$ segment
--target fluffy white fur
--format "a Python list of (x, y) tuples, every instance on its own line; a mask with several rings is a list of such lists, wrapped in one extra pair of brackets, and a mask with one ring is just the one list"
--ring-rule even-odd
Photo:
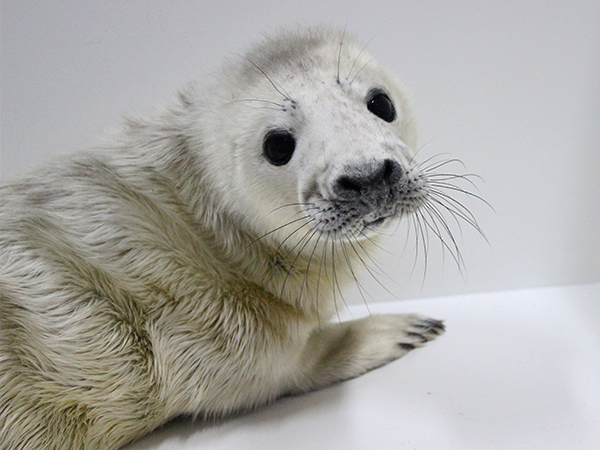
[[(263, 404), (285, 394), (314, 390), (358, 375), (398, 358), (444, 331), (440, 322), (412, 315), (375, 316), (342, 324), (330, 322), (340, 287), (352, 281), (377, 235), (365, 217), (375, 220), (387, 208), (384, 222), (391, 222), (419, 207), (425, 197), (426, 181), (410, 159), (416, 138), (414, 122), (404, 94), (355, 41), (338, 30), (322, 29), (277, 34), (225, 65), (213, 81), (189, 86), (167, 110), (148, 118), (131, 119), (101, 146), (73, 155), (0, 189), (0, 447), (4, 450), (116, 449), (178, 415), (220, 416)], [(404, 184), (401, 200), (372, 209), (363, 198), (335, 203), (337, 181), (358, 167), (374, 167), (382, 160), (393, 161)], [(297, 145), (290, 163), (278, 167), (269, 163), (262, 152), (266, 132), (273, 129), (292, 130)], [(372, 88), (384, 89), (395, 104), (397, 118), (389, 124), (368, 111), (364, 100)]]

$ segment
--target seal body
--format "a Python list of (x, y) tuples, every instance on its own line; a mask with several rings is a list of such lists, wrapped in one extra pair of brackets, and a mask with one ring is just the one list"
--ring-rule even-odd
[(0, 188), (0, 447), (5, 450), (116, 449), (178, 415), (217, 417), (263, 404), (285, 394), (317, 389), (361, 374), (397, 358), (443, 332), (441, 322), (414, 315), (376, 316), (341, 324), (328, 322), (334, 313), (340, 287), (352, 281), (376, 241), (379, 229), (419, 209), (427, 200), (428, 181), (411, 157), (416, 137), (413, 117), (402, 89), (374, 63), (357, 42), (337, 30), (322, 28), (276, 34), (225, 66), (213, 81), (191, 85), (167, 108), (151, 117), (130, 119), (100, 146), (74, 155)]

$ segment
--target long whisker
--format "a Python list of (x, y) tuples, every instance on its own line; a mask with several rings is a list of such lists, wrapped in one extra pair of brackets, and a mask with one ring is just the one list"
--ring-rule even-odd
[[(246, 250), (251, 247), (257, 242), (274, 233), (284, 228), (294, 224), (300, 221), (306, 220), (309, 216), (304, 216), (297, 218), (290, 221), (280, 226), (275, 228), (253, 240), (246, 248)], [(291, 233), (294, 235), (295, 231)], [(288, 235), (288, 239), (290, 236), (292, 235)]]
[(470, 173), (466, 174), (441, 173), (440, 173), (435, 173), (429, 174), (427, 176), (428, 179), (433, 180), (447, 181), (459, 179), (466, 181), (470, 184), (476, 189), (478, 188), (473, 181), (469, 178), (476, 178), (483, 182), (483, 178), (479, 175)]
[(441, 208), (445, 211), (448, 212), (456, 224), (462, 236), (463, 236), (463, 232), (462, 227), (461, 220), (465, 221), (467, 217), (457, 210), (455, 206), (448, 204), (446, 204), (444, 199), (436, 198), (436, 195), (430, 193), (430, 199), (431, 205), (429, 206), (437, 209)]
[(253, 61), (247, 57), (240, 55), (241, 57), (245, 59), (257, 69), (261, 74), (265, 76), (265, 77), (277, 92), (282, 96), (284, 100), (288, 101), (292, 99), (291, 98), (287, 93), (283, 87), (277, 85), (267, 74), (264, 70)]
[(361, 67), (356, 73), (352, 79), (350, 80), (350, 84), (352, 84), (356, 79), (361, 72), (372, 62), (377, 58), (374, 56), (366, 62)]
[(368, 46), (378, 34), (379, 33), (381, 29), (380, 29), (365, 43), (355, 58), (346, 78), (349, 79), (356, 64), (360, 58), (360, 57), (366, 49)]
[[(380, 242), (374, 239), (370, 236), (363, 231), (365, 230), (361, 230), (357, 232), (367, 241), (374, 246), (380, 251), (387, 254), (392, 256), (396, 256), (396, 254), (391, 252), (386, 248), (382, 246)], [(380, 236), (384, 236), (389, 237), (393, 236), (395, 234), (393, 232), (388, 234), (382, 232), (378, 230), (368, 227), (364, 228), (374, 233), (378, 233)]]
[(365, 305), (370, 316), (371, 314), (370, 309), (365, 297), (365, 293), (369, 294), (364, 288), (360, 282), (357, 275), (356, 275), (352, 266), (352, 260), (348, 254), (348, 252), (345, 246), (342, 246), (342, 248), (347, 265), (353, 280)]
[[(299, 298), (302, 298), (302, 294), (305, 286), (306, 286), (307, 290), (310, 289), (309, 283), (310, 269), (311, 265), (316, 253), (317, 248), (323, 235), (320, 232), (315, 242), (308, 261), (306, 269), (304, 281), (301, 287)], [(321, 326), (320, 320), (319, 307), (319, 296), (320, 274), (321, 269), (323, 260), (321, 260), (319, 267), (319, 273), (316, 282), (316, 286), (315, 305), (319, 327)]]
[(430, 190), (430, 199), (438, 204), (455, 217), (459, 217), (479, 232), (479, 234), (487, 240), (483, 231), (480, 227), (472, 212), (461, 203), (452, 197), (444, 193), (437, 190)]
[[(310, 220), (298, 227), (283, 240), (276, 249), (276, 253), (279, 253), (287, 241), (295, 234), (300, 230), (305, 227), (310, 226), (311, 222), (314, 222), (314, 219), (310, 219)], [(306, 235), (313, 231), (313, 228), (309, 228), (309, 229), (301, 239), (283, 256), (282, 260), (286, 261), (288, 257), (293, 254), (295, 249), (301, 244)]]
[(460, 160), (456, 158), (446, 160), (442, 161), (431, 161), (430, 165), (426, 166), (422, 163), (416, 165), (415, 167), (419, 169), (423, 174), (426, 174), (439, 169), (453, 163), (461, 164), (464, 168), (464, 163)]
[(337, 66), (336, 79), (339, 84), (340, 82), (340, 72), (341, 58), (342, 50), (347, 29), (347, 24), (346, 24), (343, 29), (342, 34), (339, 45), (339, 49), (337, 61)]
[[(430, 222), (423, 214), (422, 216), (426, 225), (439, 239), (443, 247), (447, 249), (457, 265), (461, 273), (464, 266), (464, 262), (457, 242), (451, 230), (441, 214), (434, 208), (429, 205), (424, 208), (431, 220)], [(443, 234), (438, 225), (439, 223), (452, 244), (452, 247), (447, 243), (443, 236)]]
[[(439, 153), (433, 155), (418, 163), (411, 166), (409, 172), (412, 171), (419, 170), (421, 171), (428, 167), (427, 165), (429, 164), (431, 165), (436, 164), (441, 161), (436, 160), (444, 155), (444, 153)], [(411, 165), (414, 161), (416, 154), (412, 157), (410, 161)]]
[[(320, 288), (320, 283), (322, 270), (324, 267), (324, 275), (333, 288), (333, 281), (329, 279), (329, 277), (327, 269), (327, 265), (328, 245), (330, 243), (329, 236), (328, 232), (326, 236), (325, 235), (324, 247), (320, 264), (319, 269), (317, 281), (317, 297), (319, 296)], [(337, 314), (338, 321), (341, 323), (341, 317), (338, 312), (336, 306), (335, 310)], [(335, 302), (335, 296), (334, 299)]]
[(470, 223), (472, 226), (477, 227), (477, 222), (474, 216), (466, 206), (465, 206), (459, 201), (444, 192), (443, 192), (436, 188), (430, 188), (428, 191), (431, 200), (434, 200), (443, 205), (447, 205), (449, 208), (449, 212), (453, 211), (461, 213), (461, 218), (466, 221)]
[[(358, 244), (361, 249), (365, 251), (360, 242), (355, 240), (353, 244), (352, 241), (348, 241), (352, 250), (353, 250), (357, 257), (362, 263), (366, 270), (379, 285), (394, 298), (397, 299), (397, 296), (392, 292), (381, 282), (376, 274), (372, 270), (357, 250), (354, 245), (354, 243)], [(368, 252), (365, 252), (366, 255), (369, 256)]]
[[(422, 145), (416, 150), (408, 161), (408, 165), (411, 167), (416, 158), (425, 147), (426, 147), (427, 143), (426, 143)], [(428, 159), (430, 159), (435, 157), (435, 155), (432, 157)]]
[(476, 199), (484, 203), (494, 211), (495, 211), (492, 205), (480, 196), (457, 186), (449, 183), (439, 182), (436, 181), (429, 184), (433, 187), (438, 187), (458, 192), (460, 193)]
[[(319, 230), (310, 228), (304, 235), (292, 248), (284, 258), (285, 261), (299, 246), (301, 248), (296, 252), (296, 256), (290, 264), (280, 290), (282, 297), (284, 292), (287, 282), (293, 270), (295, 265), (303, 251), (306, 246), (310, 241), (315, 234), (319, 232)], [(296, 299), (297, 303), (300, 300)]]
[(283, 108), (284, 105), (280, 103), (274, 101), (259, 99), (239, 99), (237, 100), (232, 100), (228, 102), (223, 104), (223, 106), (226, 106), (231, 104), (240, 103), (263, 103), (271, 105), (276, 106), (279, 108)]
[(414, 216), (415, 220), (415, 232), (417, 236), (416, 253), (415, 260), (411, 274), (412, 275), (416, 269), (418, 254), (419, 242), (423, 250), (423, 259), (424, 263), (423, 268), (423, 275), (421, 279), (421, 290), (423, 289), (428, 269), (428, 260), (429, 236), (427, 232), (428, 228), (424, 223), (425, 222), (424, 218), (421, 213), (417, 211)]
[[(335, 267), (336, 261), (335, 254), (334, 254), (336, 246), (332, 244), (332, 272), (335, 284), (334, 291), (335, 294), (335, 287), (337, 287), (337, 290), (344, 305), (345, 309), (348, 309), (348, 305), (345, 298), (343, 294), (343, 291), (340, 284), (338, 276), (338, 272), (336, 269), (336, 265)], [(337, 310), (337, 306), (336, 304), (336, 308)]]
[(285, 208), (292, 207), (301, 207), (305, 209), (303, 210), (319, 209), (314, 203), (304, 202), (298, 202), (294, 203), (289, 203), (278, 207), (271, 210), (268, 214), (269, 215), (274, 213), (275, 212)]
[(336, 291), (336, 285), (339, 292), (339, 286), (336, 273), (335, 262), (335, 239), (330, 239), (328, 234), (328, 238), (331, 242), (331, 260), (332, 258), (331, 267), (331, 283), (334, 307), (340, 326), (342, 322), (337, 300)]
[[(301, 244), (300, 249), (296, 252), (296, 256), (290, 265), (288, 272), (281, 287), (282, 293), (286, 283), (297, 261), (304, 250), (311, 240), (319, 231), (318, 229), (312, 229), (307, 232), (294, 247), (290, 252), (290, 253), (294, 251), (297, 246)], [(304, 279), (301, 285), (301, 287), (299, 296), (296, 301), (297, 301), (297, 307), (300, 307), (301, 298), (303, 289)], [(306, 281), (307, 272), (305, 274), (305, 279)], [(314, 247), (313, 250), (314, 253)], [(307, 269), (308, 272), (308, 266)]]
[[(380, 273), (379, 276), (384, 276), (390, 280), (393, 279), (387, 275), (385, 270), (381, 266), (379, 262), (373, 257), (372, 253), (367, 250), (358, 239), (354, 238), (354, 243), (359, 246), (360, 249)], [(369, 237), (362, 231), (360, 231), (359, 234), (372, 243), (380, 249), (390, 255), (395, 256), (395, 255), (388, 251), (384, 248), (379, 245), (376, 241), (374, 241)], [(366, 260), (362, 262), (366, 265)], [(352, 247), (352, 242), (349, 242)]]

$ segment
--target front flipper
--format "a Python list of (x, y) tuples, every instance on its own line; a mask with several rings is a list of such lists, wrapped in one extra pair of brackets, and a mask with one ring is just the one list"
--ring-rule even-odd
[(330, 324), (313, 333), (304, 352), (302, 364), (305, 377), (299, 390), (303, 391), (317, 389), (344, 380), (356, 377), (401, 357), (416, 348), (444, 333), (445, 328), (441, 321), (413, 314), (396, 314), (394, 315), (376, 315), (339, 324)]

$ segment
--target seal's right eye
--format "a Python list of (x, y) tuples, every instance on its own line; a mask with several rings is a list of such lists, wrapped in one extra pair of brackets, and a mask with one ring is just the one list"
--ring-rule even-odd
[(293, 135), (288, 130), (270, 130), (265, 136), (263, 143), (263, 154), (265, 157), (272, 165), (279, 166), (287, 164), (291, 159), (296, 145), (296, 141)]

